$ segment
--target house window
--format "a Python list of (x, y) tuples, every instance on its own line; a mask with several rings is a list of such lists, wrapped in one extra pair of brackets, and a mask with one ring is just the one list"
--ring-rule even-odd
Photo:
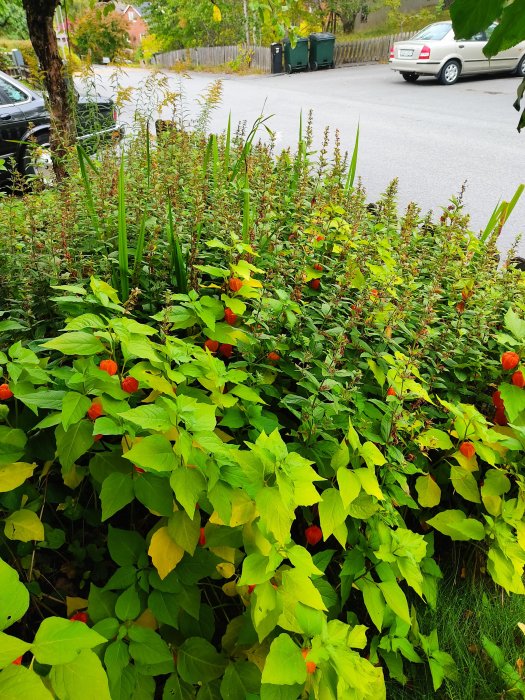
[(134, 11), (129, 11), (128, 14), (128, 19), (131, 21), (133, 21), (135, 17), (135, 15)]

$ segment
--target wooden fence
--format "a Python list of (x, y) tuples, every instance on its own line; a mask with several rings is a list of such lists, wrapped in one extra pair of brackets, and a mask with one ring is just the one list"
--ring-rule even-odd
[(232, 62), (269, 73), (271, 69), (271, 57), (269, 48), (259, 46), (247, 48), (243, 46), (234, 45), (230, 46), (202, 47), (183, 49), (156, 54), (152, 57), (152, 63), (169, 69), (179, 63), (185, 63), (195, 66), (221, 66)]
[[(186, 63), (190, 66), (221, 66), (231, 62), (236, 62), (269, 73), (271, 69), (271, 56), (269, 47), (251, 47), (247, 49), (242, 46), (220, 46), (216, 47), (202, 47), (179, 50), (156, 54), (151, 61), (155, 64), (169, 69), (179, 63)], [(335, 42), (334, 59), (336, 65), (388, 61), (390, 47), (394, 42), (409, 38), (414, 33), (406, 32), (393, 35), (342, 43)]]
[(352, 63), (384, 62), (388, 61), (390, 48), (395, 41), (401, 41), (407, 39), (414, 34), (411, 32), (399, 33), (399, 34), (368, 39), (363, 39), (350, 42), (340, 43), (336, 42), (334, 52), (334, 60), (336, 65), (340, 65)]

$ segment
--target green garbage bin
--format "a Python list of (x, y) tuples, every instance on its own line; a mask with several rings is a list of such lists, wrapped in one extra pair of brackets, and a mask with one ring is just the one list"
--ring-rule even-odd
[(307, 37), (298, 37), (295, 47), (292, 48), (290, 41), (286, 40), (284, 43), (284, 64), (286, 72), (290, 74), (292, 71), (307, 70), (309, 69), (308, 47), (309, 41)]
[(334, 68), (335, 66), (334, 57), (335, 35), (330, 33), (322, 32), (310, 34), (310, 40), (309, 63), (311, 70), (316, 70), (320, 67), (327, 66)]

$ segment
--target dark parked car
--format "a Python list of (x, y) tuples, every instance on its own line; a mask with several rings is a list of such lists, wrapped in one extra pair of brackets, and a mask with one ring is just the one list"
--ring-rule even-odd
[[(0, 159), (4, 160), (8, 170), (0, 172), (0, 177), (7, 178), (13, 163), (18, 171), (23, 175), (45, 175), (50, 171), (51, 161), (48, 148), (50, 135), (50, 119), (43, 95), (29, 88), (24, 84), (0, 71)], [(122, 129), (117, 125), (115, 105), (112, 100), (103, 98), (90, 99), (77, 96), (76, 113), (78, 141), (95, 148), (102, 143), (111, 141), (122, 134)]]

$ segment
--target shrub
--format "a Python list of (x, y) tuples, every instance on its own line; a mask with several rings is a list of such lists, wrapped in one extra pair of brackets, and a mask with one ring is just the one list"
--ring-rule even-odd
[[(348, 697), (377, 699), (385, 696), (385, 679), (402, 684), (424, 664), (436, 689), (457, 677), (452, 657), (440, 646), (435, 622), (420, 612), (423, 605), (436, 610), (441, 572), (461, 564), (468, 576), (488, 572), (498, 586), (523, 595), (523, 451), (524, 389), (513, 382), (525, 348), (522, 276), (512, 265), (497, 266), (494, 238), (472, 236), (457, 197), (434, 224), (412, 204), (401, 217), (395, 208), (395, 182), (372, 208), (337, 146), (329, 159), (326, 142), (316, 163), (310, 161), (312, 125), (308, 122), (295, 153), (274, 154), (274, 142), (256, 144), (256, 130), (207, 136), (208, 108), (190, 132), (179, 122), (165, 125), (153, 150), (148, 130), (139, 133), (119, 165), (109, 152), (98, 165), (82, 153), (69, 187), (30, 195), (0, 203), (12, 222), (0, 284), (10, 318), (0, 321), (4, 337), (0, 368), (0, 506), (5, 522), (0, 581), (9, 601), (0, 648), (0, 691), (14, 679), (42, 693), (43, 682), (63, 696), (79, 673), (95, 678), (101, 697), (164, 696), (246, 698)], [(503, 353), (516, 353), (519, 362), (501, 365)], [(209, 108), (218, 100), (218, 86), (207, 97)]]
[(95, 62), (100, 63), (103, 57), (108, 57), (112, 59), (122, 51), (128, 48), (129, 44), (126, 19), (117, 12), (107, 12), (98, 7), (86, 11), (77, 21), (71, 39), (76, 52), (83, 58), (89, 57)]

